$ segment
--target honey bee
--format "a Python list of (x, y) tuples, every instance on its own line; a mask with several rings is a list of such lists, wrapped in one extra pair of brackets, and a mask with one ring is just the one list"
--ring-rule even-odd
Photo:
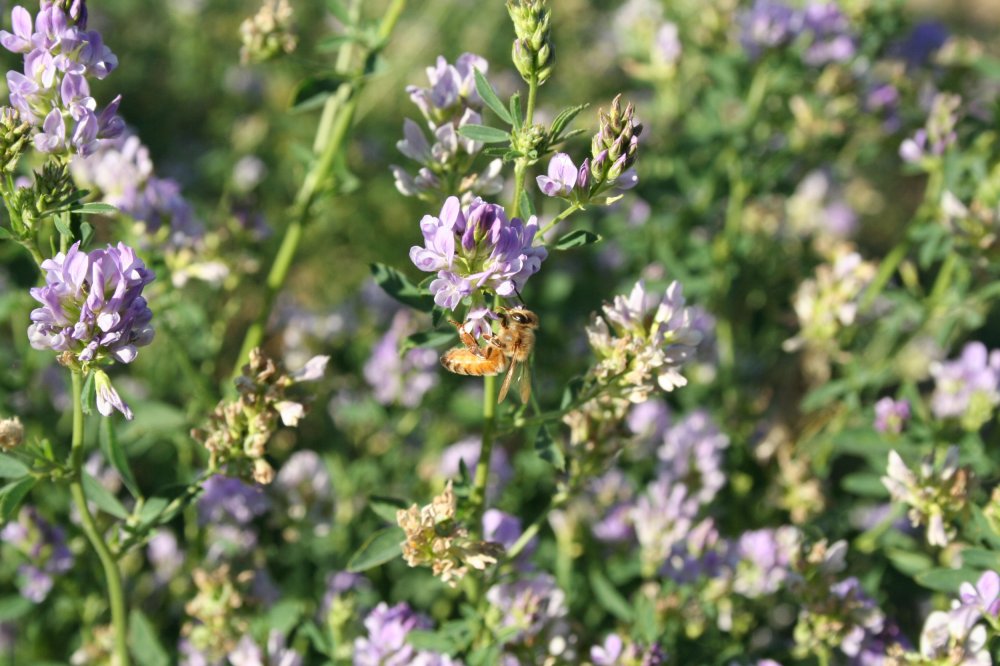
[(492, 376), (507, 371), (498, 395), (498, 404), (504, 401), (515, 375), (519, 375), (518, 381), (521, 400), (526, 403), (530, 397), (531, 385), (526, 362), (535, 345), (535, 331), (539, 324), (537, 315), (521, 306), (509, 309), (502, 307), (499, 313), (499, 332), (494, 335), (484, 335), (486, 346), (480, 346), (473, 335), (466, 330), (464, 324), (449, 320), (457, 329), (463, 346), (452, 348), (441, 357), (441, 363), (449, 371), (461, 375)]

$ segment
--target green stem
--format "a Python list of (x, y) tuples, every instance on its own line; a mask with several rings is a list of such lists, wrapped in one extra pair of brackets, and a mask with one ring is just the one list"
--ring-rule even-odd
[[(352, 81), (343, 83), (324, 105), (314, 145), (318, 158), (306, 176), (292, 206), (291, 221), (287, 228), (266, 280), (263, 305), (254, 321), (248, 328), (233, 369), (233, 377), (238, 376), (242, 364), (249, 356), (250, 351), (261, 344), (276, 297), (286, 280), (303, 235), (304, 228), (318, 196), (330, 178), (337, 156), (341, 153), (356, 110), (358, 93), (363, 84), (363, 71), (359, 71)], [(384, 15), (378, 31), (379, 42), (374, 48), (381, 48), (398, 21), (406, 4), (406, 0), (395, 0)], [(346, 69), (347, 53), (354, 47), (350, 41), (342, 45), (338, 60), (338, 70)], [(358, 59), (363, 67), (367, 56)]]
[(538, 232), (538, 237), (543, 237), (552, 228), (561, 221), (565, 219), (570, 215), (575, 212), (582, 209), (582, 206), (578, 203), (574, 203), (563, 211)]
[[(530, 157), (526, 155), (517, 159), (515, 170), (515, 179), (511, 209), (511, 217), (518, 217), (520, 213), (520, 205), (521, 195), (524, 190), (525, 179)], [(523, 124), (523, 128), (528, 128), (532, 125), (536, 102), (538, 85), (538, 74), (533, 72), (529, 81), (528, 95)]]
[(560, 508), (566, 504), (570, 497), (570, 492), (566, 488), (562, 488), (551, 498), (549, 506), (529, 525), (506, 553), (506, 557), (507, 561), (512, 561), (519, 555), (527, 545), (537, 534), (552, 511)]
[(70, 491), (79, 513), (83, 530), (88, 540), (100, 559), (105, 576), (114, 635), (114, 650), (118, 666), (128, 666), (130, 662), (127, 644), (127, 615), (121, 575), (114, 557), (97, 527), (88, 507), (82, 483), (82, 472), (84, 445), (84, 421), (81, 401), (83, 378), (77, 370), (72, 372), (73, 429), (70, 459), (72, 478), (70, 485)]
[(470, 497), (471, 519), (470, 531), (474, 534), (480, 534), (482, 518), (485, 508), (485, 496), (489, 478), (490, 464), (495, 437), (496, 428), (497, 390), (497, 376), (485, 376), (484, 381), (483, 412), (483, 429), (481, 450), (475, 471), (472, 493)]

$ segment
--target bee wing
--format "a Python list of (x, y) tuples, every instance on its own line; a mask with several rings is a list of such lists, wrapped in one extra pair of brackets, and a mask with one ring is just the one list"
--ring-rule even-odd
[(530, 369), (527, 363), (522, 365), (520, 370), (519, 383), (520, 396), (522, 404), (527, 404), (530, 398), (531, 390)]
[(500, 388), (497, 400), (498, 404), (502, 403), (506, 396), (510, 387), (514, 375), (519, 365), (517, 361), (511, 358), (508, 371)]

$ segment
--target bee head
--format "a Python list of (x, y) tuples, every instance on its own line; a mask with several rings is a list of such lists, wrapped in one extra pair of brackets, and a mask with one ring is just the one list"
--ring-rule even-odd
[(511, 321), (518, 325), (525, 326), (532, 328), (537, 328), (540, 323), (536, 314), (522, 307), (509, 308), (502, 308), (500, 314), (501, 320), (505, 326)]

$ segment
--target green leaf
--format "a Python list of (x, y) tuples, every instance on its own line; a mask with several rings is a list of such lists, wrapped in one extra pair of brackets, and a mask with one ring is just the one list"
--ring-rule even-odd
[(82, 484), (87, 498), (92, 501), (102, 510), (108, 514), (123, 520), (128, 519), (129, 513), (121, 503), (89, 473), (83, 471), (82, 476)]
[(353, 573), (359, 573), (383, 564), (399, 556), (401, 552), (401, 544), (405, 537), (403, 530), (395, 526), (391, 526), (378, 531), (373, 534), (369, 538), (350, 559), (347, 565), (347, 570)]
[(553, 245), (553, 249), (558, 250), (566, 250), (599, 242), (602, 240), (602, 236), (586, 230), (579, 229), (570, 232), (557, 240)]
[(498, 642), (485, 645), (475, 650), (468, 655), (467, 662), (469, 666), (492, 666), (500, 662), (500, 646)]
[(30, 471), (28, 467), (18, 460), (6, 454), (0, 454), (0, 478), (11, 478), (15, 479), (27, 475)]
[(269, 629), (279, 631), (287, 637), (293, 628), (298, 625), (305, 611), (305, 604), (302, 600), (296, 599), (283, 599), (275, 604), (267, 613), (267, 625)]
[(458, 133), (463, 136), (472, 140), (484, 143), (501, 143), (510, 141), (510, 135), (507, 131), (483, 125), (471, 124), (467, 124), (459, 128)]
[(988, 570), (1000, 571), (1000, 552), (979, 548), (967, 548), (961, 551), (961, 558), (963, 565)]
[(326, 0), (326, 6), (328, 10), (339, 22), (345, 26), (348, 26), (352, 24), (351, 18), (344, 4), (339, 0)]
[(420, 332), (410, 335), (402, 341), (399, 352), (401, 355), (414, 348), (430, 348), (439, 346), (454, 341), (456, 337), (454, 329), (442, 331), (438, 330)]
[(448, 654), (455, 654), (467, 649), (475, 637), (475, 631), (469, 620), (463, 619), (446, 622), (435, 631), (421, 630), (414, 630), (407, 634), (406, 641), (415, 648), (419, 650), (428, 650)]
[(16, 620), (30, 612), (34, 605), (31, 601), (19, 595), (11, 595), (0, 599), (0, 622), (8, 622)]
[(510, 113), (504, 106), (502, 102), (496, 94), (491, 85), (479, 69), (474, 69), (475, 86), (478, 93), (488, 107), (502, 120), (509, 125), (513, 125), (513, 119)]
[(515, 130), (520, 130), (523, 122), (522, 110), (520, 100), (520, 96), (518, 93), (514, 93), (509, 100), (510, 113), (513, 120), (513, 126)]
[(100, 420), (99, 435), (99, 442), (101, 450), (106, 458), (119, 473), (122, 478), (124, 484), (133, 497), (138, 498), (142, 496), (134, 477), (123, 449), (120, 445), (114, 430), (112, 420), (104, 417)]
[(899, 571), (913, 577), (932, 568), (933, 564), (933, 560), (926, 554), (918, 552), (896, 548), (886, 549), (886, 556)]
[(72, 239), (73, 235), (71, 230), (67, 224), (67, 220), (61, 215), (56, 215), (54, 218), (54, 224), (61, 236), (68, 239)]
[(112, 215), (118, 212), (118, 209), (114, 206), (110, 204), (102, 202), (88, 202), (72, 209), (72, 212), (85, 215), (95, 214), (106, 215)]
[(300, 113), (316, 109), (322, 106), (328, 97), (332, 94), (344, 83), (348, 81), (347, 77), (329, 76), (308, 77), (302, 81), (294, 91), (290, 107), (293, 112)]
[(0, 227), (0, 240), (8, 240), (14, 238), (14, 237), (11, 231), (3, 227)]
[(168, 666), (170, 662), (169, 654), (158, 639), (156, 630), (143, 612), (134, 608), (129, 615), (129, 623), (128, 642), (137, 664), (141, 666)]
[(590, 568), (589, 577), (590, 585), (598, 602), (608, 611), (621, 621), (630, 624), (633, 620), (633, 611), (628, 602), (611, 583), (597, 566)]
[(978, 579), (979, 575), (975, 570), (967, 569), (934, 568), (928, 571), (924, 571), (914, 576), (915, 581), (925, 587), (932, 590), (950, 593), (957, 593), (959, 586), (964, 582), (974, 582)]
[(405, 510), (408, 506), (407, 502), (401, 499), (384, 496), (373, 495), (369, 499), (369, 508), (377, 515), (384, 520), (394, 525), (397, 523), (397, 511), (401, 509)]
[(845, 476), (841, 482), (841, 487), (846, 491), (856, 495), (874, 498), (888, 498), (889, 492), (882, 482), (880, 475), (869, 472), (858, 472)]
[(551, 464), (559, 471), (564, 471), (566, 462), (564, 455), (560, 446), (552, 437), (546, 425), (540, 427), (536, 436), (534, 447), (539, 456)]
[(162, 513), (169, 504), (170, 500), (166, 498), (158, 496), (154, 496), (144, 500), (138, 515), (138, 521), (137, 530), (140, 531), (153, 527), (161, 523)]
[(328, 636), (318, 628), (316, 624), (310, 620), (308, 620), (299, 625), (296, 635), (303, 634), (317, 651), (327, 656), (331, 656), (332, 649), (330, 645)]
[(36, 483), (38, 479), (28, 476), (12, 482), (0, 488), (0, 523), (5, 523), (10, 520), (23, 499)]
[(531, 197), (527, 194), (527, 188), (521, 191), (520, 200), (520, 214), (522, 218), (526, 219), (537, 214)]
[(375, 282), (387, 293), (398, 301), (420, 311), (429, 312), (434, 308), (433, 297), (427, 292), (422, 290), (411, 282), (406, 276), (397, 270), (384, 264), (375, 262), (370, 266)]
[(583, 110), (589, 105), (584, 104), (565, 108), (561, 111), (552, 122), (549, 133), (552, 141), (557, 142), (563, 140), (560, 136), (568, 124)]
[(81, 239), (81, 247), (84, 248), (88, 247), (95, 234), (95, 228), (88, 222), (84, 221), (80, 223)]

